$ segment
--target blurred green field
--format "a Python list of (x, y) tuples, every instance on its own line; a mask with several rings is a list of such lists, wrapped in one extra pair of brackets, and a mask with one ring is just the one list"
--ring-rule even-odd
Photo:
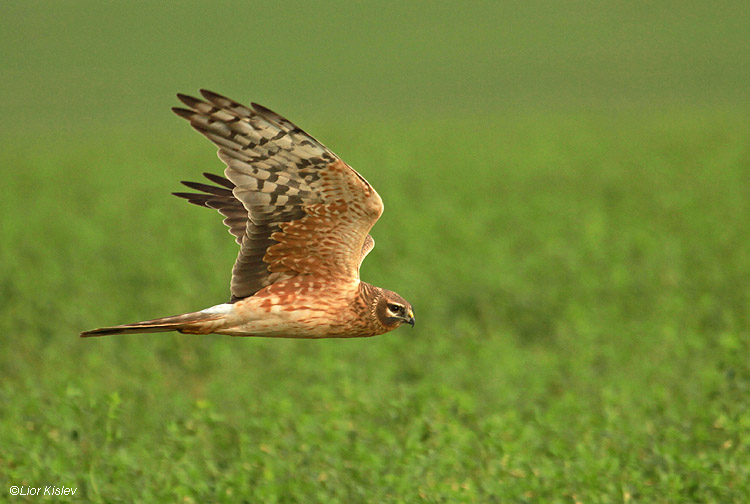
[[(32, 2), (5, 7), (0, 38), (4, 48), (0, 139), (3, 192), (0, 203), (0, 501), (23, 502), (9, 495), (11, 485), (77, 487), (73, 502), (360, 502), (743, 503), (750, 497), (750, 126), (748, 36), (740, 8), (683, 4), (678, 17), (664, 5), (527, 4), (520, 6), (472, 3), (460, 12), (418, 4), (341, 7), (334, 3), (238, 9), (222, 2), (209, 9), (71, 2), (68, 6)], [(184, 181), (222, 170), (212, 146), (169, 112), (176, 91), (193, 93), (199, 86), (261, 102), (292, 118), (344, 158), (379, 190), (387, 209), (373, 231), (378, 246), (362, 265), (363, 280), (398, 291), (414, 304), (418, 325), (371, 339), (306, 341), (154, 334), (80, 340), (80, 330), (198, 309), (226, 301), (235, 245), (216, 214), (168, 195)]]

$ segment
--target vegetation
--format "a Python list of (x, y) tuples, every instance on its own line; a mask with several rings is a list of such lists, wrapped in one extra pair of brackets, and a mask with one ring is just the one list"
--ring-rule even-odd
[[(372, 107), (371, 114), (314, 113), (312, 105), (290, 106), (325, 84), (321, 73), (312, 73), (313, 84), (286, 81), (268, 105), (293, 118), (359, 170), (383, 196), (387, 210), (372, 232), (378, 244), (363, 265), (363, 279), (399, 292), (414, 304), (418, 325), (371, 339), (310, 341), (153, 334), (80, 340), (80, 330), (189, 311), (226, 301), (235, 245), (216, 214), (168, 196), (181, 179), (196, 180), (201, 172), (222, 170), (209, 144), (162, 108), (154, 110), (133, 99), (118, 123), (122, 95), (81, 110), (81, 101), (61, 102), (46, 124), (31, 101), (6, 106), (18, 127), (0, 132), (2, 178), (0, 259), (0, 496), (10, 499), (10, 486), (63, 485), (79, 489), (70, 502), (550, 502), (555, 503), (746, 502), (750, 496), (750, 126), (743, 101), (648, 108), (628, 95), (583, 111), (567, 102), (548, 110), (522, 107), (501, 111), (493, 98), (487, 108), (454, 115), (449, 105), (430, 114), (418, 107), (382, 115), (378, 83), (362, 77), (378, 99), (349, 106)], [(143, 76), (158, 74), (158, 56), (147, 54), (126, 64)], [(453, 73), (417, 98), (422, 104), (439, 103)], [(687, 43), (673, 54), (724, 54), (721, 43), (700, 49)], [(188, 40), (194, 17), (189, 11), (176, 16), (180, 40)], [(746, 55), (725, 78), (727, 90), (747, 66)], [(153, 42), (166, 37), (145, 20), (141, 33)], [(432, 13), (425, 22), (450, 26), (450, 13)], [(216, 54), (206, 49), (195, 56), (198, 70)], [(355, 40), (342, 54), (351, 56), (368, 41)], [(256, 83), (226, 85), (250, 95)], [(257, 74), (258, 85), (270, 90), (274, 82)], [(689, 71), (678, 65), (666, 68), (673, 77)], [(555, 91), (550, 84), (542, 101), (554, 103)], [(102, 20), (111, 12), (93, 9), (89, 16)], [(635, 62), (644, 60), (640, 46), (632, 45)], [(37, 87), (42, 75), (23, 69)], [(102, 32), (105, 55), (114, 41)], [(472, 54), (477, 69), (488, 55)], [(658, 102), (659, 88), (654, 83), (649, 99)], [(462, 15), (485, 19), (480, 8)], [(472, 90), (471, 100), (481, 99), (481, 86)], [(553, 82), (554, 71), (534, 77)], [(17, 74), (5, 84), (21, 88)], [(138, 88), (162, 89), (150, 80)], [(747, 36), (726, 30), (731, 41)], [(61, 44), (60, 52), (83, 53)]]

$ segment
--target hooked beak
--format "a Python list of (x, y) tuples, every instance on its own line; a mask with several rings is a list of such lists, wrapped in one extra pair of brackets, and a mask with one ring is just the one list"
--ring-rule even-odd
[(415, 320), (414, 315), (412, 310), (410, 309), (408, 312), (407, 317), (408, 317), (405, 321), (413, 327), (415, 326)]

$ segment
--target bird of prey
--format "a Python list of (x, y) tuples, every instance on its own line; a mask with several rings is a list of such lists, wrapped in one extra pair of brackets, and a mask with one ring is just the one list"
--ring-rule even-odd
[(359, 281), (359, 269), (362, 261), (375, 245), (368, 232), (383, 212), (383, 204), (379, 195), (363, 177), (322, 144), (284, 117), (256, 103), (248, 107), (213, 92), (201, 90), (202, 99), (180, 94), (176, 95), (187, 108), (173, 107), (174, 112), (185, 119), (218, 147), (218, 156), (225, 163), (224, 177), (208, 173), (203, 174), (213, 184), (181, 182), (198, 193), (173, 193), (195, 204), (218, 210), (241, 249), (231, 272), (231, 301), (194, 312), (140, 322), (96, 329), (81, 333), (82, 337), (169, 331), (193, 334), (217, 333), (226, 335), (301, 338), (368, 337), (386, 333), (406, 323), (414, 326), (413, 306), (397, 293)]

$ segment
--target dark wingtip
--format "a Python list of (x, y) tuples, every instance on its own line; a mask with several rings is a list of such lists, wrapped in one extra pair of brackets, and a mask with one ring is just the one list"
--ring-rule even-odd
[(194, 201), (190, 201), (193, 200), (196, 196), (197, 195), (193, 193), (177, 192), (172, 192), (171, 194), (177, 197), (185, 199), (192, 203)]
[(224, 96), (209, 90), (205, 89), (200, 89), (199, 91), (202, 96), (207, 100), (213, 103), (217, 100), (225, 100), (232, 101)]
[(211, 194), (224, 197), (232, 197), (232, 191), (224, 187), (218, 187), (198, 182), (185, 181), (181, 181), (182, 184), (192, 189), (204, 192), (204, 193)]
[(197, 104), (203, 103), (202, 100), (192, 96), (180, 93), (178, 93), (177, 98), (183, 103), (189, 107), (194, 108)]
[(286, 120), (284, 117), (272, 110), (262, 105), (252, 101), (251, 106), (255, 112), (265, 116), (269, 116), (275, 120)]
[(172, 107), (172, 111), (179, 116), (185, 118), (185, 119), (189, 119), (196, 113), (192, 110), (190, 110), (179, 107)]
[(234, 189), (235, 185), (229, 180), (224, 177), (207, 172), (203, 172), (203, 176), (209, 180), (213, 182), (223, 186), (229, 189)]

